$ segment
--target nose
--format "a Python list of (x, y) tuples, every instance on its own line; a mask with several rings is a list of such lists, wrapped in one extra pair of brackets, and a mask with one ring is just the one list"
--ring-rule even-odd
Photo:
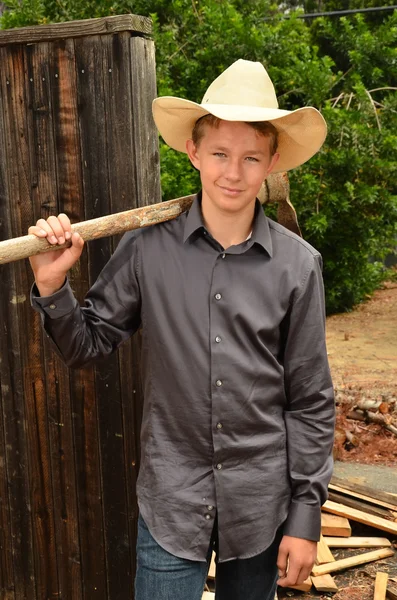
[(225, 171), (225, 175), (226, 179), (230, 181), (235, 182), (239, 181), (241, 178), (241, 166), (239, 161), (236, 157), (236, 159), (230, 158), (227, 162)]

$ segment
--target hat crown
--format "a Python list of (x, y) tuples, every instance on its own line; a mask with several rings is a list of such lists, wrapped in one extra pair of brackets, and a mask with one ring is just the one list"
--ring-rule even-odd
[(202, 105), (209, 104), (222, 104), (246, 106), (254, 106), (266, 108), (278, 108), (278, 103), (273, 84), (267, 72), (261, 63), (239, 59), (229, 67), (210, 84), (202, 100)]

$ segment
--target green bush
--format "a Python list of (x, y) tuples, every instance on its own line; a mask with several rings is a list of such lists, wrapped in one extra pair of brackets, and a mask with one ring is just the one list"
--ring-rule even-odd
[[(397, 13), (381, 13), (304, 21), (292, 10), (288, 18), (283, 18), (283, 9), (299, 7), (298, 0), (284, 1), (281, 7), (269, 0), (116, 0), (5, 0), (9, 9), (0, 20), (3, 28), (132, 12), (153, 16), (156, 47), (158, 95), (175, 95), (199, 101), (210, 82), (237, 58), (262, 61), (274, 82), (281, 108), (290, 109), (312, 104), (322, 111), (328, 123), (329, 135), (323, 148), (317, 156), (290, 174), (291, 198), (297, 210), (303, 234), (323, 255), (327, 309), (329, 313), (348, 310), (368, 296), (388, 274), (383, 265), (384, 257), (395, 248), (397, 235)], [(198, 189), (199, 177), (190, 165), (186, 156), (173, 151), (160, 141), (163, 199), (190, 194)], [(324, 11), (337, 9), (335, 0), (326, 0), (321, 4)], [(363, 5), (361, 0), (344, 2), (344, 9)], [(307, 5), (316, 10), (314, 0)]]

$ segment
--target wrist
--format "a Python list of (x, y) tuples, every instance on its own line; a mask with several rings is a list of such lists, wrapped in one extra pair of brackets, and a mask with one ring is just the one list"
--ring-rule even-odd
[(60, 290), (63, 286), (65, 282), (65, 276), (61, 280), (48, 283), (44, 283), (36, 280), (35, 283), (41, 297), (46, 297), (51, 296)]

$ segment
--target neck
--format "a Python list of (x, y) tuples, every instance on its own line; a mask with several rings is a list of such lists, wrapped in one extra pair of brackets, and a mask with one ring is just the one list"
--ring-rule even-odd
[(240, 244), (246, 240), (252, 230), (255, 211), (255, 203), (248, 205), (244, 210), (236, 212), (224, 211), (218, 209), (206, 202), (203, 194), (202, 207), (202, 214), (205, 226), (214, 239), (218, 241), (224, 249), (234, 245)]

